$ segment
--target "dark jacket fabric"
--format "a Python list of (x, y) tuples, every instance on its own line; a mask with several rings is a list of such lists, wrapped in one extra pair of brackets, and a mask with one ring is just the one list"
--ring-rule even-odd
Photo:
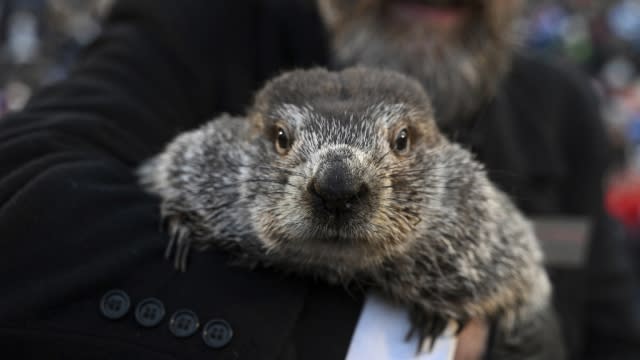
[[(362, 294), (300, 278), (287, 277), (267, 270), (250, 271), (230, 266), (224, 254), (209, 250), (191, 257), (188, 272), (179, 274), (163, 256), (166, 239), (160, 230), (158, 200), (144, 193), (137, 184), (134, 169), (143, 161), (158, 152), (178, 132), (195, 127), (219, 113), (242, 114), (257, 89), (270, 77), (288, 69), (328, 64), (327, 36), (311, 1), (130, 0), (117, 4), (99, 40), (87, 49), (69, 79), (39, 91), (24, 110), (0, 120), (0, 355), (11, 354), (13, 358), (110, 359), (337, 359), (344, 358), (362, 305)], [(599, 212), (600, 180), (606, 164), (604, 134), (589, 84), (565, 71), (525, 57), (518, 57), (498, 96), (477, 115), (445, 130), (450, 137), (469, 146), (488, 167), (490, 175), (529, 214), (569, 213), (582, 215)], [(551, 269), (556, 288), (555, 299), (569, 349), (575, 359), (637, 359), (638, 336), (634, 331), (629, 272), (607, 219), (600, 213), (586, 269)], [(101, 315), (100, 298), (112, 288), (125, 291), (132, 305), (124, 317), (112, 321)], [(173, 313), (186, 308), (199, 316), (200, 330), (188, 338), (177, 338), (169, 330)], [(205, 345), (201, 331), (211, 319), (225, 320), (233, 334), (229, 343), (218, 349)], [(167, 314), (155, 327), (144, 327), (136, 320), (135, 307), (151, 296), (162, 303)]]

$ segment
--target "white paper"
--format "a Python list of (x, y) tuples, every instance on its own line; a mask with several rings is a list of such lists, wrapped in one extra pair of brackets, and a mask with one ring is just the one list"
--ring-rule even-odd
[(433, 349), (429, 352), (427, 340), (425, 348), (420, 354), (416, 354), (418, 340), (415, 336), (405, 342), (405, 338), (410, 328), (408, 313), (407, 309), (391, 303), (374, 293), (369, 293), (366, 298), (364, 306), (351, 341), (346, 360), (389, 360), (393, 359), (430, 360), (452, 360), (455, 352), (456, 338), (452, 335), (443, 335), (436, 339)]

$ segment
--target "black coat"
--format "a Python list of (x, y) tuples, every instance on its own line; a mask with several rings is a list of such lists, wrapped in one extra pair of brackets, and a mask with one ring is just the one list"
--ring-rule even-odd
[[(97, 358), (338, 359), (345, 355), (362, 303), (362, 295), (268, 271), (247, 271), (226, 265), (225, 255), (210, 250), (192, 257), (188, 273), (177, 273), (163, 256), (166, 240), (159, 230), (158, 201), (140, 190), (133, 172), (136, 166), (159, 150), (179, 131), (191, 128), (221, 112), (243, 113), (255, 90), (268, 78), (286, 69), (328, 64), (327, 38), (314, 7), (303, 1), (211, 1), (135, 0), (118, 4), (99, 40), (88, 49), (69, 79), (40, 91), (22, 112), (8, 116), (0, 124), (0, 353), (14, 353), (21, 357)], [(470, 146), (487, 165), (494, 180), (513, 195), (522, 208), (532, 214), (564, 213), (585, 214), (597, 211), (601, 193), (600, 179), (605, 167), (604, 132), (588, 84), (575, 75), (535, 60), (518, 57), (496, 100), (475, 117), (445, 131), (453, 138)], [(637, 358), (637, 333), (631, 329), (631, 289), (619, 242), (602, 230), (593, 239), (587, 270), (553, 269), (558, 309), (564, 319), (565, 336), (575, 358)], [(189, 309), (199, 317), (200, 327), (192, 337), (178, 338), (172, 334), (170, 317), (179, 309)], [(129, 311), (122, 296), (100, 303), (104, 293), (117, 288), (129, 295)], [(206, 327), (211, 345), (227, 345), (219, 350), (206, 346), (201, 333)], [(142, 301), (153, 296), (164, 306), (164, 318), (156, 301)]]

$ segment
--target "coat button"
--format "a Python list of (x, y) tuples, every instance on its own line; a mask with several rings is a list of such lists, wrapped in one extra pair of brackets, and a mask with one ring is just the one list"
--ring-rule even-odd
[(231, 340), (233, 336), (233, 331), (229, 323), (224, 320), (218, 319), (213, 319), (206, 323), (203, 329), (202, 336), (204, 341), (208, 346), (216, 349), (221, 348), (228, 344)]
[(138, 323), (139, 324), (144, 327), (152, 327), (157, 325), (161, 322), (164, 317), (165, 313), (165, 309), (163, 303), (159, 300), (155, 298), (146, 298), (138, 303), (135, 310), (135, 318)]
[(100, 310), (103, 316), (107, 318), (112, 320), (116, 320), (122, 318), (128, 311), (130, 307), (130, 300), (128, 294), (122, 290), (117, 289), (113, 289), (104, 294), (100, 302)]
[(194, 334), (198, 329), (200, 325), (199, 320), (197, 316), (193, 311), (185, 309), (181, 309), (176, 311), (171, 317), (169, 323), (169, 329), (173, 335), (179, 338), (183, 338), (188, 337)]

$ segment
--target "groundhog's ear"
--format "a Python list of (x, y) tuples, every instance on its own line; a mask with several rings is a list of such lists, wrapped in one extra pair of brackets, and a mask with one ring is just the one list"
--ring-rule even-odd
[(266, 128), (264, 116), (259, 113), (252, 113), (248, 115), (247, 121), (249, 122), (248, 140), (254, 140), (257, 138), (262, 136), (265, 132), (265, 126)]
[(413, 126), (415, 131), (419, 134), (419, 142), (422, 142), (428, 146), (434, 146), (438, 144), (442, 138), (442, 136), (435, 120), (431, 111), (414, 113), (410, 122)]

